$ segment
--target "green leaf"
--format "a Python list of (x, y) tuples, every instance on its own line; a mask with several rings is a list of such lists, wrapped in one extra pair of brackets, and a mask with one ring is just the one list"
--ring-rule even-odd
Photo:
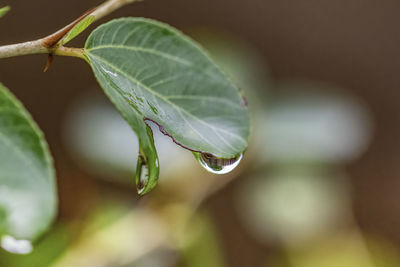
[(64, 45), (70, 41), (78, 35), (87, 28), (91, 24), (92, 24), (95, 18), (93, 15), (86, 17), (79, 22), (62, 38), (59, 42), (60, 45)]
[(56, 198), (55, 177), (50, 154), (42, 133), (22, 105), (4, 86), (0, 84), (0, 209), (1, 213), (0, 220), (0, 228), (1, 244), (5, 249), (19, 253), (26, 253), (30, 251), (25, 243), (23, 251), (18, 251), (13, 240), (24, 240), (33, 241), (48, 228), (56, 213)]
[(148, 175), (151, 183), (145, 185), (144, 193), (150, 190), (155, 184), (158, 177), (158, 164), (151, 131), (144, 121), (152, 121), (159, 125), (161, 131), (171, 137), (173, 141), (185, 148), (195, 151), (212, 154), (216, 157), (233, 158), (246, 149), (250, 130), (248, 112), (244, 99), (237, 88), (222, 72), (202, 49), (193, 41), (172, 27), (156, 21), (140, 18), (123, 18), (108, 22), (93, 31), (86, 42), (85, 49), (86, 56), (91, 65), (97, 79), (107, 95), (117, 107), (139, 137), (142, 158), (139, 156), (139, 163), (143, 162), (150, 167)]
[(4, 16), (6, 14), (11, 10), (10, 6), (6, 6), (1, 8), (0, 9), (0, 18)]

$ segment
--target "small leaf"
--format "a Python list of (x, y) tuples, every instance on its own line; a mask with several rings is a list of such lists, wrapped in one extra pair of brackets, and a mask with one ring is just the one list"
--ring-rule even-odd
[[(152, 121), (159, 125), (161, 131), (171, 137), (173, 141), (185, 148), (223, 158), (234, 158), (247, 148), (250, 129), (247, 108), (239, 91), (197, 44), (172, 27), (152, 20), (140, 18), (122, 18), (104, 24), (91, 33), (85, 45), (85, 53), (97, 79), (107, 95), (117, 107), (139, 137), (142, 158), (138, 162), (153, 165), (146, 174), (152, 184), (144, 184), (144, 193), (149, 191), (155, 184), (158, 177), (158, 164), (151, 131), (144, 121)], [(152, 171), (157, 171), (157, 176)]]
[(1, 8), (0, 9), (0, 18), (4, 16), (6, 14), (11, 10), (10, 6), (6, 6)]
[(93, 15), (91, 15), (86, 17), (80, 21), (63, 37), (59, 42), (60, 45), (64, 45), (70, 41), (78, 35), (87, 28), (91, 24), (92, 24), (95, 18)]
[[(55, 177), (50, 154), (42, 133), (22, 105), (4, 86), (0, 84), (0, 209), (1, 213), (0, 220), (0, 234), (2, 247), (15, 253), (29, 253), (29, 241), (33, 241), (48, 228), (56, 213), (56, 198)], [(19, 244), (22, 250), (18, 251)]]

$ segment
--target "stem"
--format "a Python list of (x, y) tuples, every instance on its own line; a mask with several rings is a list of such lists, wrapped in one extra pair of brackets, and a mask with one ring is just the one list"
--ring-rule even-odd
[(85, 59), (83, 53), (83, 49), (77, 48), (72, 48), (60, 46), (55, 46), (60, 39), (80, 21), (80, 20), (89, 15), (94, 16), (94, 22), (109, 14), (119, 8), (130, 3), (141, 1), (142, 0), (108, 0), (96, 8), (89, 12), (87, 12), (79, 18), (70, 24), (50, 35), (34, 41), (30, 41), (22, 43), (0, 46), (0, 58), (6, 58), (34, 54), (51, 54), (63, 56), (71, 56)]
[(43, 46), (41, 40), (37, 40), (35, 41), (30, 41), (22, 43), (9, 45), (1, 46), (0, 47), (0, 58), (6, 58), (25, 55), (32, 54), (38, 54), (49, 53), (49, 49)]
[(108, 0), (96, 8), (90, 15), (94, 16), (94, 20), (96, 21), (100, 19), (118, 9), (125, 5), (135, 2), (139, 2), (143, 0)]
[(73, 48), (61, 46), (54, 50), (52, 54), (62, 56), (67, 56), (81, 58), (86, 60), (86, 59), (84, 55), (84, 49), (82, 48)]

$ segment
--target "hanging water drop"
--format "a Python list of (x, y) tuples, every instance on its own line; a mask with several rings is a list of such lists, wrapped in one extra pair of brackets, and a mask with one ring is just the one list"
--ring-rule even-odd
[(136, 170), (136, 182), (137, 190), (138, 194), (142, 194), (148, 182), (149, 178), (149, 170), (145, 161), (145, 158), (141, 155), (139, 155)]
[(19, 240), (14, 238), (14, 237), (7, 235), (6, 235), (2, 237), (1, 242), (1, 247), (7, 251), (11, 253), (18, 254), (29, 254), (33, 249), (31, 242), (27, 240)]
[(242, 153), (233, 158), (228, 159), (224, 158), (218, 158), (213, 156), (213, 155), (206, 153), (196, 153), (195, 156), (201, 165), (208, 171), (215, 174), (226, 174), (230, 172), (237, 167), (241, 160), (243, 155)]

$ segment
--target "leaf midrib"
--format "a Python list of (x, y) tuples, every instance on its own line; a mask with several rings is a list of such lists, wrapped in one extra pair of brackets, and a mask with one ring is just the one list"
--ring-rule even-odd
[[(134, 46), (114, 45), (111, 44), (107, 45), (96, 46), (89, 48), (85, 48), (86, 52), (97, 51), (95, 50), (106, 49), (124, 49), (133, 51), (137, 51), (150, 53), (154, 55), (160, 56), (178, 63), (183, 65), (187, 67), (190, 67), (199, 72), (204, 74), (209, 77), (218, 81), (219, 81), (218, 77), (215, 77), (215, 76), (214, 72), (204, 72), (204, 69), (201, 69), (197, 67), (194, 63), (189, 61), (167, 53), (157, 50), (138, 46)], [(218, 72), (220, 72), (221, 71), (217, 68)], [(220, 73), (224, 76), (226, 74)], [(210, 63), (212, 63), (211, 60)]]
[(193, 63), (184, 59), (178, 57), (158, 50), (143, 47), (135, 46), (115, 45), (103, 45), (99, 46), (96, 46), (91, 48), (87, 48), (86, 51), (90, 52), (91, 51), (95, 51), (101, 49), (124, 49), (132, 51), (136, 51), (141, 52), (148, 53), (166, 58), (173, 61), (177, 62), (186, 66), (193, 66)]

